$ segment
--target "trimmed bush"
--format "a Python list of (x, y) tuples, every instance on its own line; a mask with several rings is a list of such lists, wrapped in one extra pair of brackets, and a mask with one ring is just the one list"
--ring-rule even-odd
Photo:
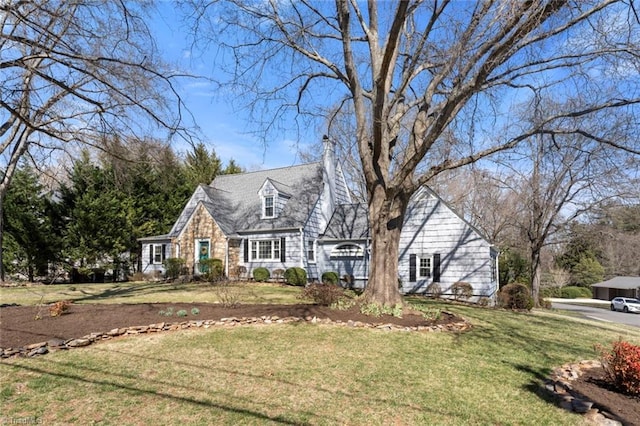
[(203, 272), (202, 274), (204, 279), (211, 282), (213, 281), (217, 281), (223, 277), (224, 273), (223, 263), (221, 259), (213, 258), (209, 258), (200, 260), (200, 267)]
[(304, 288), (300, 297), (303, 299), (311, 300), (319, 305), (326, 306), (330, 306), (337, 302), (342, 298), (345, 298), (344, 290), (336, 284), (328, 283), (313, 283)]
[(534, 306), (533, 300), (530, 294), (530, 290), (526, 285), (518, 283), (513, 283), (505, 286), (501, 289), (498, 295), (499, 305), (504, 308), (511, 309), (524, 309), (529, 310)]
[(322, 283), (329, 284), (337, 284), (340, 280), (339, 276), (336, 272), (332, 271), (327, 271), (322, 274), (321, 279)]
[(427, 286), (426, 290), (426, 294), (431, 297), (438, 299), (441, 297), (442, 293), (442, 289), (439, 283), (433, 282)]
[(451, 291), (453, 295), (455, 300), (459, 300), (463, 299), (468, 300), (473, 296), (473, 289), (470, 283), (466, 282), (459, 281), (454, 283), (451, 287)]
[(255, 281), (260, 282), (264, 282), (268, 281), (270, 277), (270, 273), (269, 270), (263, 267), (258, 267), (253, 270), (253, 277)]
[(562, 288), (561, 289), (561, 293), (560, 297), (568, 299), (583, 298), (592, 298), (592, 291), (588, 288), (584, 287), (572, 286), (567, 286)]
[(183, 270), (186, 260), (181, 258), (166, 258), (163, 263), (165, 268), (165, 272), (166, 278), (171, 279), (176, 279), (182, 274)]
[(601, 347), (598, 347), (604, 369), (615, 388), (624, 393), (631, 395), (640, 395), (640, 347), (624, 341), (618, 341), (613, 344), (613, 348), (609, 351)]
[(302, 268), (298, 267), (293, 267), (287, 269), (284, 274), (284, 278), (286, 283), (290, 285), (303, 286), (307, 285), (307, 275), (306, 271)]

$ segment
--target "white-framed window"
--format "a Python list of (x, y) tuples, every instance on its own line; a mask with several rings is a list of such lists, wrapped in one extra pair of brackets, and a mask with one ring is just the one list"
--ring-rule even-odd
[(280, 252), (281, 248), (279, 239), (271, 239), (269, 240), (252, 240), (250, 245), (251, 249), (251, 260), (280, 260)]
[(265, 196), (263, 199), (263, 217), (268, 218), (273, 218), (275, 215), (274, 196), (270, 195), (271, 196)]
[(164, 261), (164, 257), (165, 253), (163, 244), (151, 244), (150, 247), (150, 255), (151, 263), (154, 264), (160, 264)]
[(309, 262), (314, 262), (316, 261), (315, 250), (315, 241), (313, 240), (308, 240), (307, 243), (307, 258)]
[(331, 252), (330, 257), (352, 258), (358, 258), (364, 256), (364, 251), (362, 247), (356, 244), (350, 243), (344, 243), (346, 244), (341, 244), (334, 247)]
[(418, 277), (422, 278), (426, 278), (431, 276), (432, 266), (432, 261), (431, 257), (419, 257), (418, 260)]

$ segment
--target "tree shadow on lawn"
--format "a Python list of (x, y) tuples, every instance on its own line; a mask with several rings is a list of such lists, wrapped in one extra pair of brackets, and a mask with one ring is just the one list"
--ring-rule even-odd
[[(134, 372), (126, 374), (108, 370), (106, 366), (102, 369), (88, 366), (84, 363), (51, 361), (50, 358), (43, 367), (10, 364), (6, 364), (7, 367), (53, 377), (85, 383), (106, 388), (114, 388), (135, 394), (147, 395), (208, 408), (217, 409), (254, 418), (260, 421), (270, 421), (282, 424), (293, 425), (310, 425), (316, 422), (303, 422), (299, 420), (291, 420), (278, 416), (271, 416), (254, 410), (217, 403), (206, 399), (178, 395), (153, 389), (147, 389), (144, 385), (166, 389), (178, 388), (193, 392), (195, 388), (171, 382), (142, 377)], [(218, 372), (234, 376), (240, 376), (261, 381), (275, 382), (291, 388), (291, 392), (286, 393), (293, 395), (298, 388), (313, 389), (319, 392), (335, 395), (346, 400), (351, 404), (355, 402), (375, 406), (382, 404), (388, 407), (397, 407), (402, 410), (411, 410), (422, 414), (429, 412), (446, 416), (456, 416), (444, 409), (436, 410), (408, 403), (402, 403), (396, 400), (375, 398), (358, 393), (356, 394), (320, 387), (308, 382), (298, 383), (267, 375), (254, 374), (246, 371), (231, 370), (212, 366), (140, 355), (122, 351), (93, 348), (93, 350), (110, 355), (114, 354), (155, 363), (168, 363), (201, 370), (210, 371), (214, 368)], [(335, 424), (339, 424), (341, 420), (334, 417), (329, 417), (327, 412), (317, 413), (306, 411), (298, 411), (299, 417), (309, 417)], [(117, 378), (127, 381), (135, 381), (136, 385), (117, 382)], [(228, 399), (238, 401), (240, 397), (229, 394)], [(94, 378), (100, 375), (114, 378), (113, 380)], [(62, 372), (53, 370), (72, 370), (73, 373)], [(278, 402), (276, 397), (271, 403)]]
[(99, 293), (93, 293), (83, 290), (79, 290), (85, 297), (74, 298), (74, 302), (85, 302), (100, 301), (117, 297), (122, 298), (133, 297), (151, 293), (156, 294), (175, 291), (182, 291), (186, 292), (193, 291), (200, 291), (203, 289), (196, 286), (183, 286), (179, 287), (172, 283), (156, 282), (150, 282), (141, 284), (116, 285)]
[[(118, 374), (110, 371), (108, 372), (93, 369), (83, 365), (68, 364), (68, 366), (81, 373), (64, 373), (52, 371), (32, 366), (18, 365), (7, 365), (7, 367), (53, 377), (80, 382), (107, 388), (115, 388), (135, 394), (142, 394), (194, 405), (207, 408), (211, 408), (251, 417), (258, 420), (269, 421), (289, 425), (305, 425), (311, 423), (304, 423), (288, 420), (280, 416), (269, 416), (259, 412), (237, 407), (219, 404), (211, 401), (176, 395), (169, 393), (156, 390), (145, 389), (141, 386), (128, 385), (109, 380), (90, 379), (92, 373), (99, 373), (110, 376), (114, 376), (139, 382), (141, 379), (139, 376)], [(178, 387), (193, 390), (185, 386), (180, 386), (173, 383), (144, 379), (147, 382), (160, 385), (164, 387), (173, 388)], [(54, 364), (49, 362), (48, 366)], [(83, 376), (83, 372), (88, 374)], [(238, 399), (235, 395), (233, 399)]]
[[(401, 408), (424, 412), (424, 407), (420, 407), (414, 404), (400, 402), (396, 400), (388, 399), (375, 398), (368, 396), (364, 397), (361, 393), (351, 393), (340, 390), (329, 389), (307, 382), (299, 383), (267, 375), (262, 375), (240, 370), (232, 370), (216, 366), (215, 370), (221, 373), (276, 383), (291, 387), (294, 391), (301, 388), (312, 389), (318, 392), (336, 395), (351, 401), (355, 401), (365, 399), (367, 403), (376, 404), (397, 405)], [(101, 352), (108, 354), (116, 354), (135, 359), (139, 359), (156, 363), (162, 363), (175, 364), (186, 367), (208, 371), (212, 369), (211, 365), (199, 364), (160, 358), (156, 357), (139, 355), (134, 353), (110, 349), (110, 350), (96, 348), (95, 350)], [(289, 326), (298, 327), (302, 327), (307, 326), (304, 324), (294, 323)], [(324, 413), (321, 417), (323, 420), (328, 419)], [(171, 383), (160, 383), (171, 387)], [(443, 412), (440, 414), (449, 414)], [(334, 422), (338, 422), (337, 418)]]

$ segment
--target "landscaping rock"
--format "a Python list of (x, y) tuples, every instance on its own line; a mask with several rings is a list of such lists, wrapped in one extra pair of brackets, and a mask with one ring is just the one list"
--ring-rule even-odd
[(90, 345), (92, 342), (88, 339), (80, 338), (78, 339), (73, 339), (67, 342), (66, 345), (71, 348), (82, 347)]

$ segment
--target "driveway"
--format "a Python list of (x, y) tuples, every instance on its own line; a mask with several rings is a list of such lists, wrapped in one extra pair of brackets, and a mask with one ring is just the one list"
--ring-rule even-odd
[(552, 301), (552, 308), (576, 312), (587, 318), (606, 322), (610, 322), (640, 327), (640, 314), (635, 314), (610, 311), (608, 304), (603, 306), (605, 309), (569, 303), (564, 303)]

